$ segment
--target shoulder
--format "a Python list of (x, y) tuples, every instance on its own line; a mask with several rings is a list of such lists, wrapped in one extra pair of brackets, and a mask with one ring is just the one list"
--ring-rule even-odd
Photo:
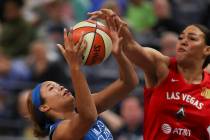
[(170, 61), (170, 57), (167, 56), (162, 54), (162, 53), (157, 50), (154, 49), (149, 47), (144, 47), (146, 52), (151, 55), (152, 55), (156, 62), (161, 62), (167, 64), (165, 65), (169, 65)]
[(150, 57), (154, 63), (152, 64), (154, 64), (154, 68), (149, 71), (148, 74), (146, 70), (145, 73), (145, 81), (146, 87), (151, 87), (149, 88), (157, 86), (157, 84), (159, 84), (162, 80), (166, 78), (169, 72), (169, 67), (171, 59), (170, 57), (164, 55), (160, 52), (152, 48), (145, 48), (145, 52), (146, 50), (148, 54), (152, 56)]
[(82, 139), (91, 128), (92, 126), (95, 122), (91, 122), (81, 119), (79, 115), (77, 114), (76, 114), (70, 119), (64, 120), (58, 124), (53, 134), (52, 135), (52, 140), (78, 140)]
[(69, 126), (69, 123), (71, 123), (71, 120), (64, 120), (60, 122), (56, 127), (53, 134), (52, 135), (52, 140), (62, 140), (60, 139), (65, 140), (73, 140), (73, 136), (72, 138), (73, 135), (71, 135), (71, 130)]

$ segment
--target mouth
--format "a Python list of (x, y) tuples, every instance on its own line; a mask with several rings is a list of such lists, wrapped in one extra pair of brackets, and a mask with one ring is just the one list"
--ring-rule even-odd
[(62, 96), (66, 97), (64, 96), (68, 96), (72, 95), (71, 92), (66, 89), (64, 89), (64, 91), (62, 95)]
[(187, 51), (183, 48), (180, 48), (176, 51), (179, 52), (185, 52)]

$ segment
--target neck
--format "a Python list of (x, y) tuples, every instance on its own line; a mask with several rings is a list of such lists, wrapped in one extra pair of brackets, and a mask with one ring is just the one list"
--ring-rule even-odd
[(71, 119), (72, 117), (73, 116), (74, 116), (76, 112), (74, 111), (70, 111), (66, 112), (58, 112), (60, 113), (56, 112), (51, 112), (47, 115), (52, 116), (50, 117), (54, 120), (63, 119)]
[(187, 62), (189, 63), (179, 63), (178, 66), (178, 71), (182, 74), (184, 78), (187, 82), (187, 83), (194, 84), (198, 84), (202, 81), (203, 77), (203, 71), (202, 67), (203, 63), (191, 63)]
[(73, 116), (77, 113), (74, 111), (72, 112), (64, 112), (63, 115), (64, 119), (69, 119), (73, 117), (71, 116)]

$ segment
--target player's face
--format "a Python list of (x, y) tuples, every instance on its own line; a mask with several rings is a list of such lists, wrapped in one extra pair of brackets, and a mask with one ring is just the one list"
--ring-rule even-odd
[(178, 61), (181, 61), (186, 59), (190, 60), (189, 59), (201, 60), (204, 59), (204, 55), (203, 53), (206, 46), (205, 41), (205, 37), (204, 33), (197, 27), (192, 25), (190, 26), (189, 26), (180, 34), (178, 42), (176, 46), (176, 57)]
[(44, 103), (50, 107), (50, 108), (56, 110), (54, 111), (59, 111), (67, 109), (70, 107), (74, 106), (74, 98), (71, 93), (70, 91), (69, 91), (65, 88), (57, 83), (51, 81), (47, 81), (42, 84), (41, 91), (41, 95), (45, 102)]

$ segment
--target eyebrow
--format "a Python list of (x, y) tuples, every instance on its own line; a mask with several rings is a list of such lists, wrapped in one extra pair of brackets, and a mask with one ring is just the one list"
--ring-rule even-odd
[(198, 36), (200, 35), (193, 33), (189, 33), (189, 35)]
[(45, 86), (48, 87), (52, 84), (50, 83), (49, 83)]
[(46, 87), (49, 88), (51, 86), (55, 87), (56, 86), (61, 86), (59, 84), (55, 83), (47, 83)]
[[(188, 35), (197, 36), (199, 36), (199, 34), (192, 33), (188, 33)], [(184, 35), (186, 33), (183, 32), (179, 35)]]

